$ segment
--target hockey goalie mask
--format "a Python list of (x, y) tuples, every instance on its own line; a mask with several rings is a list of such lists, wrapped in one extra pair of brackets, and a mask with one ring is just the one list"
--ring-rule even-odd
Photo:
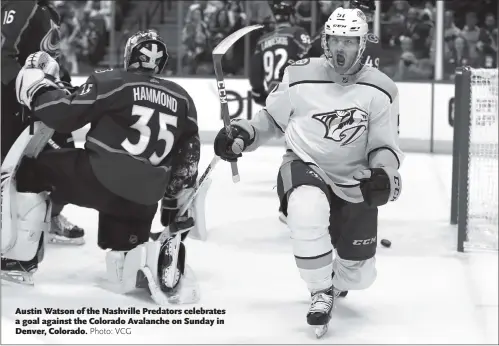
[(329, 63), (335, 70), (339, 74), (344, 75), (353, 73), (363, 54), (366, 46), (368, 30), (368, 26), (366, 17), (362, 11), (358, 9), (344, 9), (340, 7), (333, 12), (325, 24), (321, 42), (324, 53)]
[(125, 70), (140, 70), (150, 72), (154, 74), (160, 74), (166, 66), (169, 57), (167, 52), (167, 48), (165, 43), (158, 33), (152, 30), (140, 31), (129, 38), (126, 44), (124, 54), (124, 66)]

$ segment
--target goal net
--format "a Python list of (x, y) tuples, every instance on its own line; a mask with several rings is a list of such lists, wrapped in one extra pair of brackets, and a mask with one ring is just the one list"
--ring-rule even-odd
[(453, 172), (453, 185), (457, 185), (457, 204), (458, 238), (458, 250), (471, 249), (482, 249), (497, 250), (499, 246), (498, 241), (498, 146), (499, 129), (498, 122), (498, 69), (477, 69), (465, 68), (456, 80), (456, 107), (454, 135), (454, 162), (458, 172)]

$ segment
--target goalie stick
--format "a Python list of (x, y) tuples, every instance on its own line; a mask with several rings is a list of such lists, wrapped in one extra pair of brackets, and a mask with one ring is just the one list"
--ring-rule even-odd
[[(230, 126), (230, 118), (222, 66), (222, 60), (225, 53), (241, 38), (250, 32), (264, 27), (261, 25), (252, 25), (241, 29), (228, 36), (215, 47), (212, 53), (217, 84), (221, 107), (221, 115), (228, 137), (232, 138), (232, 132)], [(221, 159), (217, 156), (214, 157), (199, 180), (197, 186), (180, 209), (178, 215), (184, 215), (194, 200), (200, 189), (208, 179), (216, 165)], [(177, 231), (173, 242), (174, 246), (171, 266), (175, 268), (177, 267), (182, 231)], [(170, 270), (165, 280), (165, 284), (169, 287), (174, 287), (175, 283), (175, 274), (176, 270)], [(240, 179), (236, 162), (232, 162), (231, 165), (233, 181), (237, 183)], [(159, 241), (164, 242), (170, 236), (169, 227), (166, 227), (160, 236)]]

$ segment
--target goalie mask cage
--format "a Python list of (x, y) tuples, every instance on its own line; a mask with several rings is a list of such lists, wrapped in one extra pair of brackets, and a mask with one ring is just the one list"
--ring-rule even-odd
[(498, 136), (499, 131), (498, 122), (498, 69), (474, 69), (465, 67), (456, 70), (455, 87), (455, 101), (453, 147), (451, 211), (451, 224), (458, 224), (457, 250), (463, 253), (465, 249), (482, 250), (498, 250)]

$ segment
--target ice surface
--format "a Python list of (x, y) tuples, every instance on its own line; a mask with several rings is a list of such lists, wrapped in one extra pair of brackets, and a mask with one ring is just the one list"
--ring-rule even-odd
[[(382, 208), (380, 214), (379, 239), (386, 238), (392, 241), (392, 248), (379, 247), (377, 258), (378, 278), (372, 287), (364, 291), (351, 292), (335, 309), (328, 334), (320, 340), (316, 339), (312, 328), (307, 327), (305, 317), (309, 300), (309, 294), (297, 271), (291, 249), (289, 231), (278, 220), (278, 208), (275, 185), (282, 149), (274, 147), (248, 154), (239, 162), (241, 181), (238, 185), (231, 183), (230, 164), (221, 162), (214, 173), (214, 179), (207, 198), (207, 218), (209, 237), (207, 242), (189, 240), (187, 244), (188, 262), (196, 274), (201, 290), (201, 300), (197, 307), (226, 309), (225, 324), (212, 326), (188, 325), (130, 326), (132, 335), (51, 335), (35, 337), (15, 334), (15, 308), (52, 307), (65, 308), (155, 306), (139, 296), (122, 296), (105, 290), (105, 274), (104, 253), (96, 246), (97, 212), (69, 205), (64, 212), (67, 217), (86, 229), (86, 245), (79, 247), (48, 246), (45, 259), (35, 277), (35, 287), (21, 287), (2, 283), (2, 343), (117, 343), (121, 344), (176, 343), (371, 343), (498, 343), (498, 254), (469, 253), (460, 255), (456, 251), (456, 229), (448, 225), (451, 175), (451, 157), (409, 153), (402, 167), (403, 188), (400, 200)], [(202, 171), (211, 159), (212, 147), (202, 146)], [(155, 227), (160, 228), (159, 220), (155, 220)], [(98, 325), (111, 328), (115, 325)]]

